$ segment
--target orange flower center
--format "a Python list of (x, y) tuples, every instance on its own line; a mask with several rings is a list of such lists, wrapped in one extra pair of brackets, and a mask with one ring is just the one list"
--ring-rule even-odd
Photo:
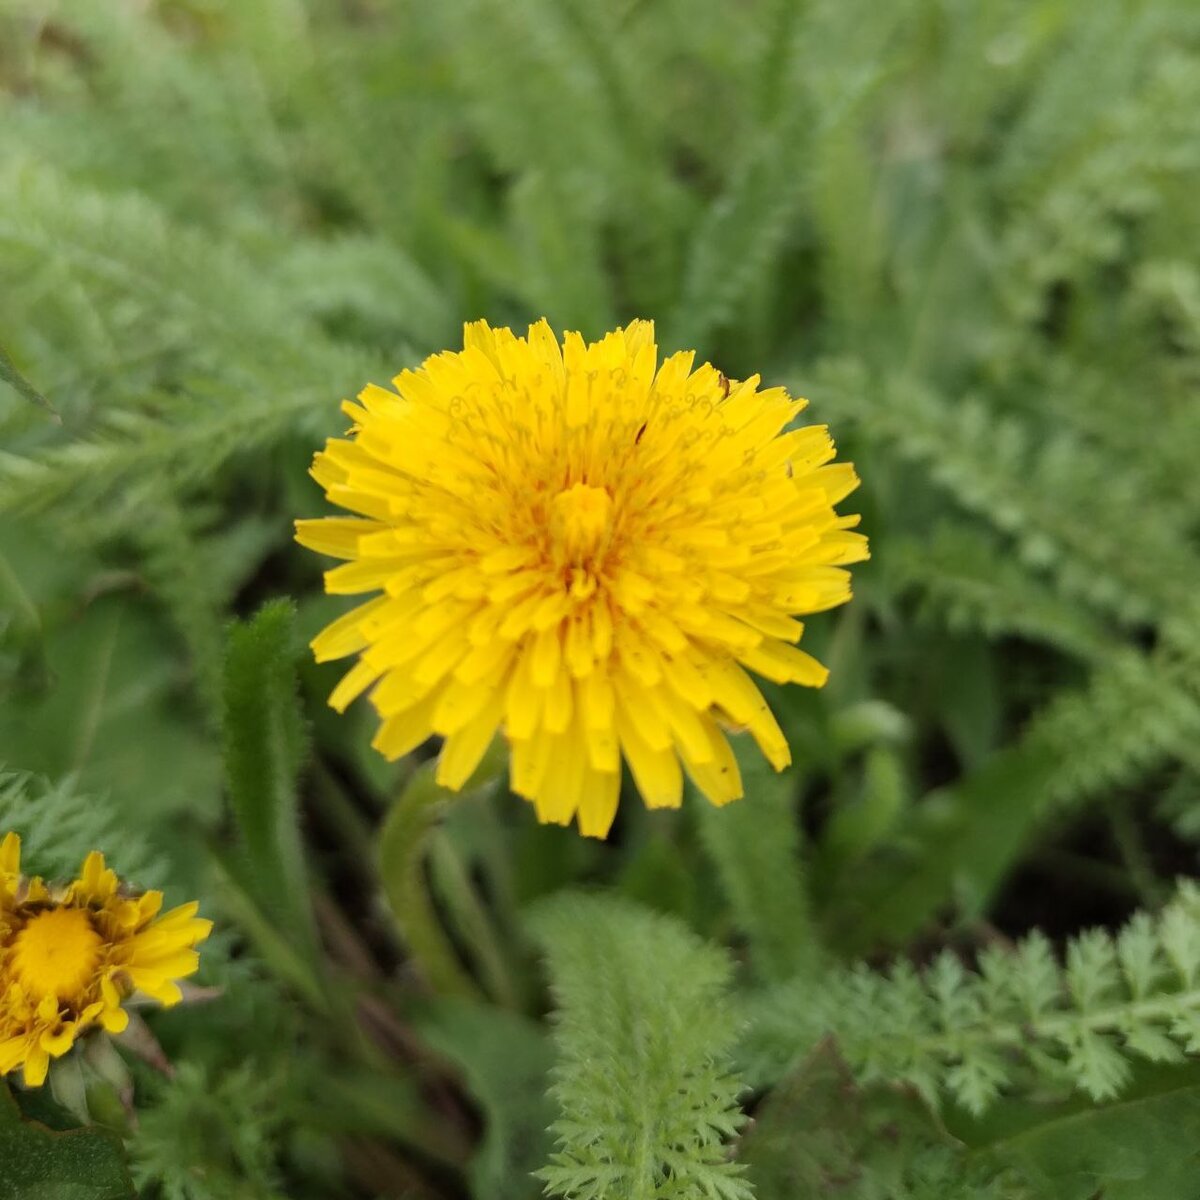
[(84, 909), (62, 908), (44, 911), (29, 920), (13, 943), (11, 966), (15, 978), (33, 996), (53, 995), (61, 1001), (69, 1001), (78, 997), (92, 980), (99, 962), (102, 940), (93, 927), (88, 913)]

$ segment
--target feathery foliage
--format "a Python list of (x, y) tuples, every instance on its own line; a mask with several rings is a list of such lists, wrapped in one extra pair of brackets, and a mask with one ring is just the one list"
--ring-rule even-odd
[(724, 1144), (744, 1122), (736, 1102), (742, 1089), (730, 1068), (728, 1054), (736, 1032), (725, 997), (731, 969), (719, 950), (704, 945), (669, 918), (644, 911), (625, 902), (589, 896), (570, 896), (545, 903), (533, 919), (534, 931), (546, 947), (557, 1011), (555, 1035), (559, 1055), (551, 1091), (561, 1113), (552, 1127), (558, 1146), (540, 1175), (552, 1194), (587, 1200), (703, 1195), (716, 1200), (746, 1200), (751, 1195), (738, 1167), (727, 1160)]
[(273, 1102), (280, 1080), (258, 1075), (250, 1068), (235, 1069), (214, 1080), (203, 1066), (186, 1063), (164, 1089), (161, 1100), (141, 1123), (131, 1146), (134, 1182), (166, 1200), (272, 1200), (282, 1196), (271, 1150), (271, 1139), (284, 1116)]
[(124, 875), (144, 887), (162, 886), (166, 869), (145, 840), (127, 828), (117, 815), (99, 798), (79, 793), (69, 778), (54, 783), (26, 772), (0, 768), (0, 829), (16, 831), (22, 838), (22, 861), (26, 870), (50, 879), (66, 879), (75, 874), (86, 855), (94, 849), (119, 854)]
[(888, 1081), (910, 1085), (934, 1107), (945, 1094), (973, 1113), (983, 1113), (1004, 1089), (1018, 1083), (1027, 1090), (1034, 1079), (1048, 1086), (1074, 1086), (1098, 1102), (1116, 1097), (1132, 1079), (1131, 1059), (1173, 1064), (1200, 1048), (1200, 890), (1185, 882), (1174, 900), (1155, 918), (1141, 912), (1115, 937), (1094, 929), (1071, 941), (1061, 966), (1047, 938), (1036, 932), (1012, 949), (989, 947), (980, 954), (978, 971), (969, 971), (951, 951), (944, 951), (923, 971), (901, 961), (885, 976), (860, 966), (815, 985), (801, 979), (758, 1001), (743, 1051), (754, 1065), (754, 1078), (774, 1077), (829, 1033), (862, 1082)]

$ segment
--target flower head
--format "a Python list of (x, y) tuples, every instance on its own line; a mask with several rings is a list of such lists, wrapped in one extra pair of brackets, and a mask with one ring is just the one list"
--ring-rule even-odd
[(136, 990), (167, 1006), (182, 998), (176, 981), (193, 973), (199, 964), (195, 946), (208, 936), (212, 923), (196, 917), (197, 905), (191, 902), (160, 916), (163, 894), (154, 890), (140, 895), (127, 892), (99, 852), (89, 853), (77, 879), (63, 886), (49, 886), (40, 878), (20, 875), (20, 838), (10, 832), (0, 844), (0, 1076), (23, 1066), (26, 1084), (37, 1087), (44, 1081), (51, 1058), (64, 1054), (84, 1032), (97, 1024), (110, 1032), (121, 1032), (129, 1021), (122, 1004)]
[(866, 539), (833, 509), (859, 482), (850, 464), (833, 464), (834, 447), (825, 427), (790, 428), (805, 402), (751, 378), (733, 383), (708, 363), (693, 370), (693, 353), (677, 353), (658, 363), (652, 323), (639, 320), (591, 345), (568, 333), (560, 346), (544, 320), (522, 337), (479, 321), (466, 327), (463, 351), (438, 354), (394, 379), (395, 392), (371, 384), (345, 410), (354, 421), (350, 439), (330, 439), (312, 471), (332, 502), (359, 515), (298, 521), (298, 541), (346, 562), (325, 575), (329, 593), (382, 593), (336, 620), (312, 642), (319, 661), (360, 654), (329, 700), (339, 711), (366, 688), (382, 722), (373, 745), (394, 759), (436, 734), (444, 737), (437, 780), (461, 788), (499, 728), (511, 746), (511, 789), (533, 802), (540, 820), (565, 824), (577, 815), (581, 832), (603, 837), (615, 815), (624, 758), (647, 805), (678, 806), (684, 768), (709, 800), (720, 805), (742, 795), (738, 769), (721, 725), (746, 728), (777, 770), (789, 764), (788, 743), (746, 668), (770, 680), (821, 686), (827, 671), (795, 644), (804, 628), (794, 617), (839, 605), (851, 597), (847, 564), (867, 557)]

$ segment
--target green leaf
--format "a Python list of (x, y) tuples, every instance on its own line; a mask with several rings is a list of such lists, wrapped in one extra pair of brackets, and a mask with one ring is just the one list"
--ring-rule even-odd
[(532, 1172), (545, 1162), (550, 1150), (549, 1128), (555, 1113), (546, 1091), (553, 1055), (547, 1038), (535, 1023), (519, 1015), (457, 999), (443, 999), (432, 1006), (429, 1014), (416, 1022), (423, 1039), (436, 1051), (452, 1060), (461, 1070), (469, 1090), (482, 1106), (485, 1123), (484, 1135), (470, 1166), (471, 1191), (476, 1200), (532, 1200), (542, 1191)]
[[(708, 905), (703, 915), (708, 915), (708, 909), (721, 902), (709, 892), (701, 898), (695, 854), (686, 855), (677, 842), (655, 831), (632, 842), (628, 858), (615, 882), (619, 894), (637, 903), (678, 917), (694, 927), (703, 928), (701, 908), (702, 902)], [(707, 800), (699, 799), (699, 804), (708, 805)]]
[(937, 682), (937, 703), (940, 719), (959, 758), (969, 770), (978, 767), (994, 751), (1003, 717), (1003, 692), (997, 672), (997, 661), (988, 642), (982, 637), (947, 639), (946, 653), (941, 661), (950, 665)]
[(328, 1015), (332, 1004), (319, 964), (315, 963), (309, 950), (268, 918), (232, 872), (230, 864), (215, 854), (210, 857), (211, 886), (218, 904), (250, 941), (266, 966), (278, 977), (296, 990), (319, 1014)]
[(267, 603), (251, 620), (233, 625), (229, 631), (224, 672), (224, 756), (227, 787), (245, 856), (245, 886), (260, 908), (288, 927), (289, 936), (312, 948), (316, 939), (308, 893), (308, 877), (299, 827), (298, 774), (305, 748), (297, 697), (294, 633), (295, 608), (289, 600)]
[[(138, 1125), (128, 1141), (131, 1171), (144, 1196), (172, 1200), (279, 1200), (283, 1192), (275, 1164), (274, 1143), (290, 1111), (279, 1099), (288, 1082), (285, 1066), (256, 1059), (222, 1069), (188, 1060), (179, 1061), (170, 1080), (155, 1084), (152, 1103), (142, 1102)], [(326, 1112), (341, 1111), (339, 1098), (330, 1098)]]
[(810, 915), (800, 855), (800, 826), (795, 804), (799, 774), (794, 769), (778, 775), (744, 739), (734, 739), (745, 788), (745, 798), (718, 809), (693, 795), (701, 836), (732, 909), (734, 922), (749, 938), (752, 964), (765, 979), (780, 980), (814, 968), (819, 951)]
[(565, 895), (536, 905), (530, 920), (533, 934), (546, 948), (557, 1013), (556, 1041), (558, 1060), (552, 1092), (561, 1112), (553, 1127), (558, 1147), (540, 1174), (550, 1192), (575, 1200), (628, 1200), (705, 1195), (714, 1200), (748, 1200), (750, 1192), (738, 1166), (727, 1159), (725, 1143), (746, 1120), (737, 1101), (742, 1088), (730, 1067), (729, 1051), (737, 1030), (725, 1000), (732, 969), (725, 953), (705, 943), (675, 919), (608, 896)]
[(837, 917), (838, 944), (846, 951), (860, 954), (881, 941), (897, 945), (918, 932), (944, 906), (955, 901), (968, 916), (980, 915), (1025, 846), (1046, 804), (1048, 784), (1057, 765), (1054, 753), (1039, 744), (1029, 743), (996, 754), (959, 784), (929, 795), (920, 806), (906, 851), (896, 864), (881, 863), (876, 871), (856, 875)]
[(1200, 1194), (1200, 1146), (1193, 1132), (1200, 1127), (1200, 1085), (1195, 1085), (1049, 1119), (976, 1153), (980, 1160), (1017, 1167), (1037, 1189), (1037, 1196), (1052, 1200), (1178, 1200)]
[(505, 1007), (520, 1008), (519, 984), (511, 961), (511, 947), (506, 945), (493, 916), (485, 905), (473, 880), (471, 864), (444, 829), (432, 829), (427, 839), (429, 878), (435, 895), (470, 959), (477, 967), (488, 994)]
[(422, 1154), (447, 1167), (457, 1168), (467, 1154), (457, 1125), (447, 1121), (424, 1101), (419, 1077), (342, 1067), (322, 1082), (320, 1093), (312, 1097), (312, 1121), (324, 1131), (352, 1135), (378, 1134), (421, 1149)]
[(738, 1157), (745, 1163), (758, 1200), (785, 1200), (793, 1196), (819, 1195), (828, 1179), (853, 1178), (859, 1171), (863, 1150), (877, 1135), (863, 1120), (861, 1097), (846, 1066), (839, 1059), (831, 1042), (820, 1044), (805, 1063), (778, 1085), (756, 1112), (754, 1122), (742, 1141)]
[(800, 1197), (838, 1197), (844, 1200), (911, 1200), (925, 1196), (959, 1200), (998, 1200), (1007, 1195), (998, 1169), (969, 1162), (962, 1146), (934, 1123), (929, 1113), (910, 1092), (859, 1089), (831, 1042), (823, 1042), (789, 1078), (783, 1081), (757, 1110), (753, 1124), (739, 1147), (739, 1159), (745, 1163), (758, 1200), (796, 1200)]
[(22, 1120), (17, 1105), (7, 1088), (0, 1082), (0, 1200), (134, 1200), (133, 1188), (125, 1166), (119, 1140), (111, 1134), (94, 1128), (54, 1132), (39, 1124)]
[(143, 887), (160, 887), (165, 881), (165, 865), (156, 859), (142, 836), (129, 830), (112, 808), (95, 797), (77, 791), (71, 778), (53, 783), (25, 772), (8, 770), (0, 763), (0, 831), (15, 831), (22, 837), (22, 867), (25, 872), (55, 879), (71, 878), (89, 852), (97, 849), (111, 855), (123, 878)]
[(868, 750), (864, 760), (861, 793), (840, 803), (830, 817), (823, 835), (818, 866), (819, 878), (845, 872), (887, 841), (903, 819), (909, 800), (909, 784), (902, 755), (888, 745), (876, 745)]
[(1068, 943), (1065, 967), (1057, 963), (1047, 938), (1037, 931), (1015, 947), (990, 946), (979, 955), (979, 971), (968, 971), (953, 953), (945, 949), (921, 972), (902, 959), (885, 974), (864, 967), (833, 972), (815, 983), (804, 977), (750, 997), (742, 1058), (754, 1080), (778, 1080), (824, 1036), (832, 1036), (859, 1080), (907, 1084), (935, 1108), (946, 1092), (964, 1109), (980, 1115), (1006, 1090), (1063, 1092), (1070, 1084), (1096, 1101), (1111, 1099), (1132, 1082), (1136, 1061), (1169, 1062), (1196, 1051), (1200, 992), (1196, 972), (1200, 890), (1186, 880), (1171, 903), (1153, 918), (1139, 914), (1115, 941), (1094, 930)]

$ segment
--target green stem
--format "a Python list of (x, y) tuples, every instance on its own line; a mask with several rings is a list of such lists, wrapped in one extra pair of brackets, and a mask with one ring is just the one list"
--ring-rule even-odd
[[(480, 988), (463, 967), (437, 915), (425, 878), (425, 857), (431, 832), (448, 805), (456, 800), (456, 794), (437, 785), (432, 762), (416, 771), (384, 822), (380, 839), (380, 872), (387, 900), (410, 952), (430, 984), (441, 994), (484, 999)], [(479, 768), (463, 789), (464, 794), (492, 785), (504, 771), (507, 757), (498, 742), (489, 750)]]
[(468, 942), (478, 962), (491, 995), (503, 1006), (514, 1009), (519, 1007), (517, 989), (505, 958), (500, 949), (500, 940), (470, 880), (459, 855), (448, 837), (435, 830), (430, 839), (429, 856), (435, 884), (445, 897), (447, 907), (457, 919), (460, 932)]

